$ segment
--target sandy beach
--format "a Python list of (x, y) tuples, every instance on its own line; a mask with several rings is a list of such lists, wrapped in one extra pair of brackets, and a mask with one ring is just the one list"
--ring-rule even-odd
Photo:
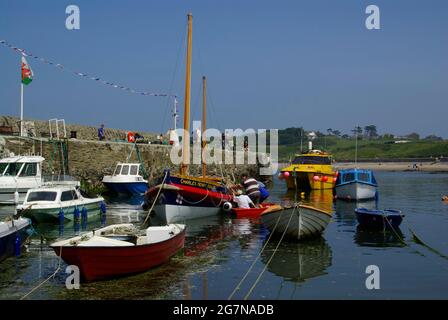
[[(357, 168), (364, 169), (368, 169), (380, 171), (411, 171), (434, 172), (448, 172), (448, 162), (424, 162), (420, 163), (408, 162), (358, 162), (356, 165)], [(335, 163), (334, 167), (339, 170), (341, 169), (354, 168), (356, 164), (353, 162), (349, 162), (345, 163)], [(416, 164), (418, 168), (414, 168), (414, 164)]]

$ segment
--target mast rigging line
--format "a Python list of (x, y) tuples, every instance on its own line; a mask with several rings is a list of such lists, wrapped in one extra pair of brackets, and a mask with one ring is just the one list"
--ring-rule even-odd
[(65, 66), (59, 63), (56, 63), (50, 60), (35, 55), (29, 52), (24, 49), (17, 47), (11, 44), (5, 40), (0, 40), (0, 44), (26, 57), (32, 58), (40, 62), (57, 68), (61, 71), (71, 73), (82, 78), (89, 79), (107, 86), (125, 91), (130, 93), (135, 94), (146, 96), (163, 97), (170, 97), (177, 98), (177, 96), (169, 93), (160, 93), (144, 91), (136, 90), (132, 88), (119, 84), (113, 82), (107, 81), (99, 77), (95, 76), (89, 74), (76, 71)]

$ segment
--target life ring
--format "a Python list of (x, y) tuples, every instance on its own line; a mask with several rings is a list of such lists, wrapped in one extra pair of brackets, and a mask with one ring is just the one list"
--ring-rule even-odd
[(135, 136), (134, 132), (128, 132), (127, 137), (128, 142), (135, 142)]

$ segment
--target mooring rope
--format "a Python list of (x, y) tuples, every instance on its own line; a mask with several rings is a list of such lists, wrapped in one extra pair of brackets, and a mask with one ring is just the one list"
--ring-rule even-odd
[(269, 264), (272, 260), (276, 253), (286, 233), (291, 221), (294, 214), (298, 206), (296, 205), (293, 210), (288, 221), (288, 223), (285, 228), (282, 235), (277, 244), (276, 248), (275, 248), (273, 253), (269, 259), (266, 263), (263, 269), (250, 289), (244, 298), (244, 300), (247, 300), (257, 285), (267, 268)]
[(59, 253), (59, 258), (58, 265), (55, 271), (46, 279), (26, 294), (19, 299), (22, 300), (23, 300), (29, 296), (34, 292), (37, 290), (51, 279), (59, 272), (61, 268), (62, 254), (62, 249), (63, 247), (61, 245)]
[(144, 226), (146, 223), (157, 201), (162, 189), (163, 189), (165, 182), (166, 179), (168, 175), (168, 172), (166, 172), (164, 177), (157, 194), (155, 199), (154, 200), (150, 209), (142, 225)]
[(278, 224), (280, 220), (284, 210), (283, 209), (280, 213), (279, 217), (277, 219), (276, 223), (269, 236), (266, 242), (249, 268), (245, 274), (229, 296), (227, 300), (230, 300), (234, 295), (240, 288), (241, 285), (245, 280), (253, 268), (255, 264), (258, 260), (270, 241)]

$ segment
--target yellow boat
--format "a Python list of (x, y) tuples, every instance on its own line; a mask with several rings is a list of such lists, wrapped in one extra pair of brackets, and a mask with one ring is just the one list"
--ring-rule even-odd
[(333, 162), (330, 154), (319, 150), (312, 150), (305, 153), (297, 154), (291, 165), (281, 170), (280, 178), (283, 178), (286, 182), (288, 189), (312, 190), (333, 189), (337, 176), (337, 172), (333, 170), (331, 163)]

